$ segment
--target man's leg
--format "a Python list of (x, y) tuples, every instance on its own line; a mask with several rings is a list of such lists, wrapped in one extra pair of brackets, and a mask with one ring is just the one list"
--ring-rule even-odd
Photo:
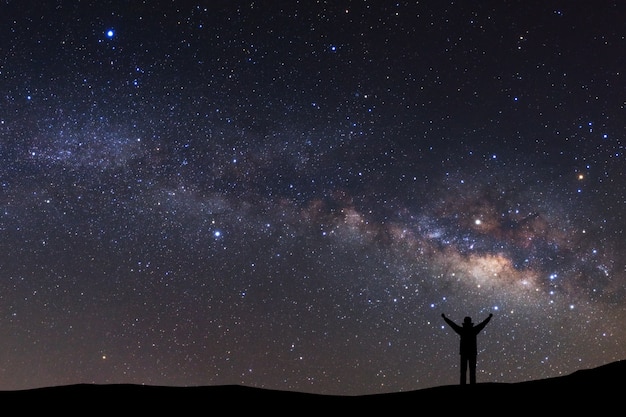
[(476, 356), (470, 356), (468, 359), (469, 364), (470, 376), (470, 384), (475, 384), (476, 382), (476, 364), (477, 360)]
[(461, 359), (460, 366), (460, 384), (465, 386), (466, 382), (467, 366), (468, 364), (467, 357), (461, 353), (460, 358)]

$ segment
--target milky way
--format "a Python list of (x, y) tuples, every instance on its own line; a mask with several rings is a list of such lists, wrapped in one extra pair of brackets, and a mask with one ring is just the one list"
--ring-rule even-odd
[(561, 375), (625, 358), (626, 300), (624, 138), (624, 6), (617, 2), (504, 2), (500, 4), (388, 2), (148, 2), (7, 2), (1, 6), (0, 189), (0, 315), (0, 389), (20, 389), (76, 383), (133, 383), (180, 386), (237, 384), (287, 390), (350, 395), (411, 390), (458, 383), (458, 339), (441, 318), (442, 312), (458, 323), (468, 314), (476, 323), (493, 312), (493, 319), (479, 337), (478, 382), (514, 382)]

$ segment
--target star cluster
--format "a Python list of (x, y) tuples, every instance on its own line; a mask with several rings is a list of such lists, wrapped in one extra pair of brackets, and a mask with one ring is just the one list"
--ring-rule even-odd
[(440, 317), (443, 312), (458, 323), (467, 314), (479, 322), (491, 312), (495, 316), (479, 337), (478, 381), (513, 382), (556, 376), (624, 358), (626, 308), (624, 125), (624, 6), (619, 2), (321, 2), (9, 2), (1, 6), (0, 187), (0, 337), (0, 389), (10, 390), (84, 382), (188, 386), (234, 384), (320, 393), (352, 395), (412, 390), (458, 382), (458, 341)]

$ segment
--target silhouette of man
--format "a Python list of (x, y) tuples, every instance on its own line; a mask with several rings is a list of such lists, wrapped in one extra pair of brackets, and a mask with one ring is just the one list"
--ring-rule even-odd
[(461, 361), (460, 376), (460, 382), (462, 386), (466, 384), (467, 369), (469, 366), (470, 376), (470, 384), (476, 384), (477, 342), (477, 336), (494, 315), (490, 313), (488, 317), (477, 325), (473, 325), (471, 317), (465, 317), (462, 327), (448, 318), (442, 313), (442, 317), (445, 321), (456, 333), (460, 335), (460, 357)]

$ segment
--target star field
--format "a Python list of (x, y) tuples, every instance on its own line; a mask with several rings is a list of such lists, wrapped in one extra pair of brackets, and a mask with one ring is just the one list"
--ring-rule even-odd
[(351, 395), (412, 390), (458, 383), (458, 337), (442, 322), (442, 312), (458, 323), (468, 314), (478, 323), (493, 312), (493, 319), (479, 336), (478, 382), (514, 382), (557, 376), (619, 360), (626, 356), (626, 243), (625, 113), (626, 109), (624, 5), (617, 1), (583, 2), (354, 2), (217, 2), (9, 1), (0, 6), (2, 57), (0, 61), (0, 389), (9, 390), (79, 383), (130, 383), (176, 386), (238, 384), (285, 390)]

